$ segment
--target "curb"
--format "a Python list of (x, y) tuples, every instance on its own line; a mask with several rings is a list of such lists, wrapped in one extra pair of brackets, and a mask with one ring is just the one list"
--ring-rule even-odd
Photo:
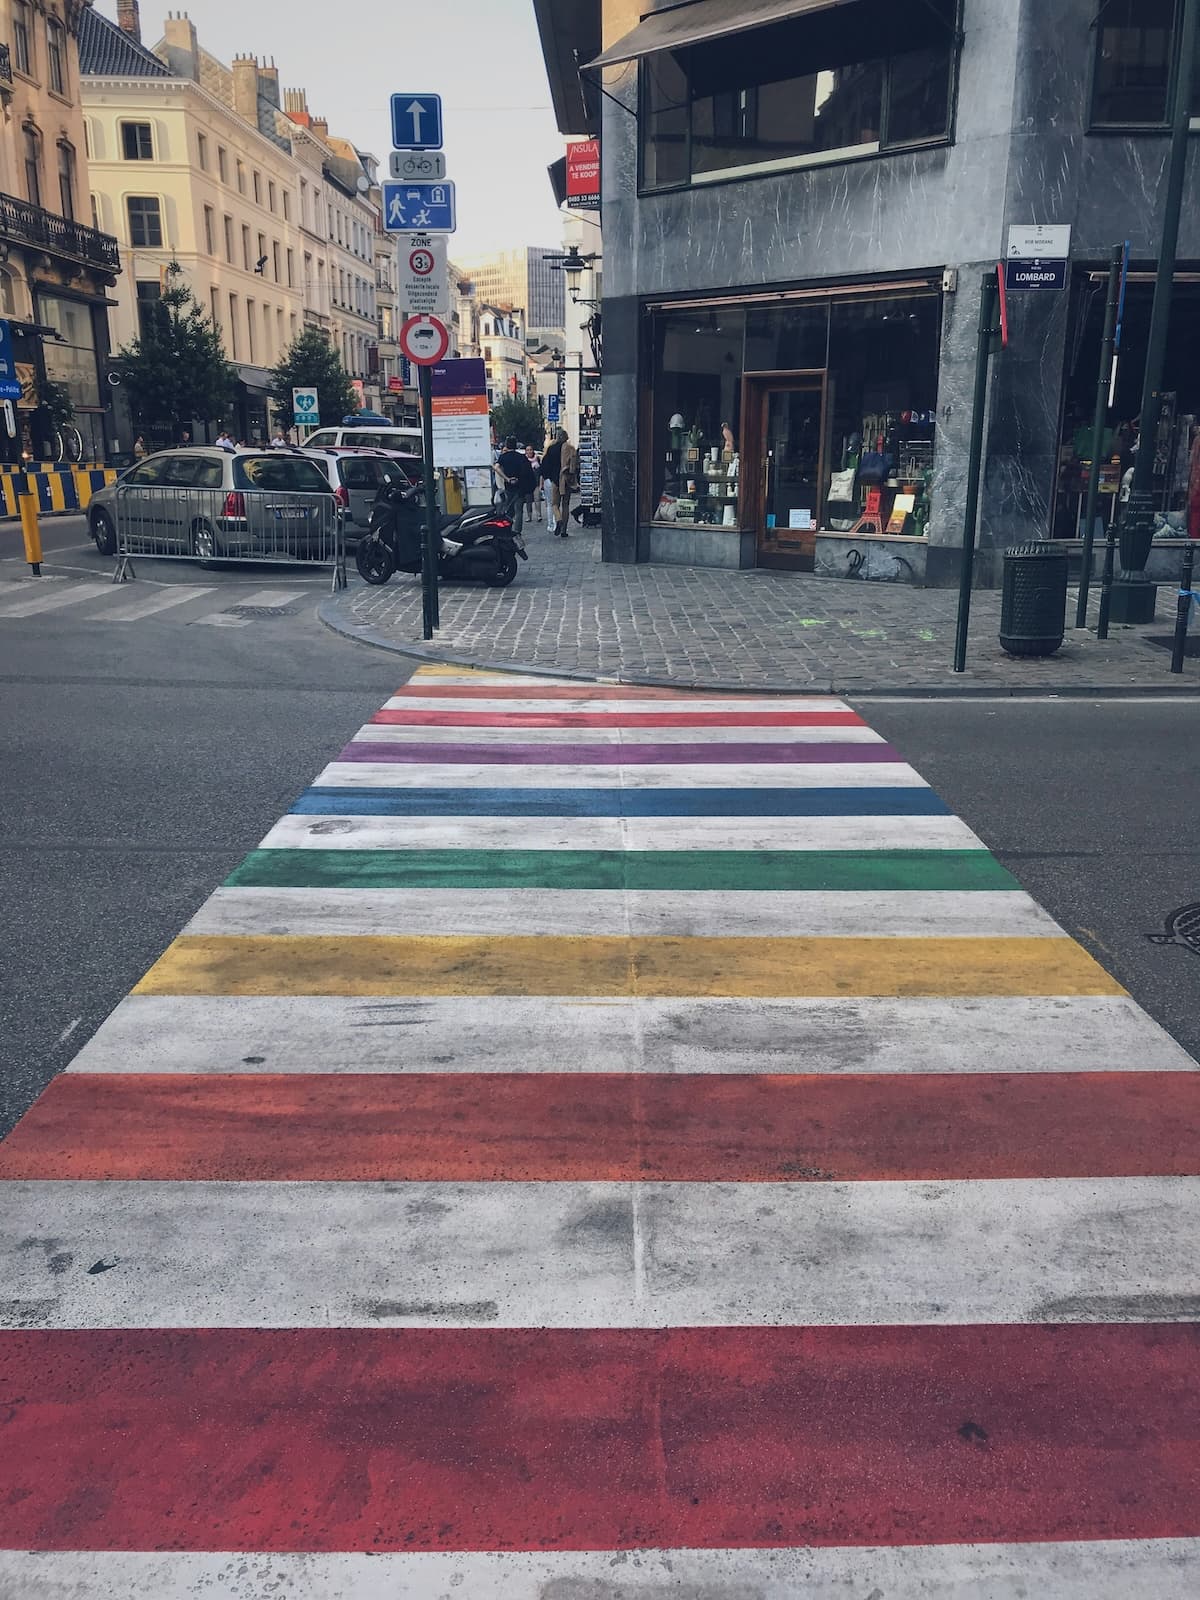
[(755, 685), (712, 679), (667, 678), (621, 671), (604, 673), (543, 666), (512, 661), (497, 662), (476, 658), (434, 644), (398, 643), (382, 631), (365, 624), (347, 624), (340, 614), (338, 598), (330, 597), (318, 604), (318, 620), (332, 632), (346, 639), (420, 662), (581, 682), (739, 694), (793, 696), (831, 694), (844, 698), (869, 697), (916, 699), (1052, 698), (1067, 699), (1200, 697), (1200, 681), (1181, 680), (1160, 686), (1126, 685), (1073, 685), (1056, 688), (1050, 685), (990, 685), (942, 683), (929, 685), (853, 684), (778, 681)]

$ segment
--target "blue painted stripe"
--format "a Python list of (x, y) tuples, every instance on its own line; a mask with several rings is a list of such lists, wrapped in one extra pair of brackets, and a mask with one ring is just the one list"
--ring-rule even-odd
[(932, 790), (924, 787), (839, 788), (684, 789), (674, 790), (475, 788), (377, 788), (313, 787), (305, 791), (292, 808), (293, 814), (344, 814), (360, 816), (444, 815), (459, 816), (635, 817), (874, 816), (950, 815), (948, 807)]

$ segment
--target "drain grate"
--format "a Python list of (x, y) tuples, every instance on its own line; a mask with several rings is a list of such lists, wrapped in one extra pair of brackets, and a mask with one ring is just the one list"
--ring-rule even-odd
[[(1169, 651), (1173, 648), (1174, 637), (1171, 633), (1160, 635), (1142, 635), (1142, 643)], [(1185, 640), (1184, 656), (1189, 659), (1200, 659), (1200, 634), (1192, 634)]]
[(292, 616), (296, 614), (296, 608), (290, 604), (280, 607), (272, 606), (238, 605), (227, 608), (226, 614), (248, 618), (259, 618)]

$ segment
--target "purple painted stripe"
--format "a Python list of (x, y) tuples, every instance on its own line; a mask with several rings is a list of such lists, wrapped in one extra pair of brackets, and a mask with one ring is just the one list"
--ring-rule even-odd
[(902, 759), (892, 747), (882, 744), (816, 743), (705, 743), (614, 745), (469, 744), (407, 745), (356, 740), (341, 750), (338, 761), (431, 765), (454, 764), (489, 765), (592, 765), (619, 766), (643, 764), (744, 764), (887, 763)]

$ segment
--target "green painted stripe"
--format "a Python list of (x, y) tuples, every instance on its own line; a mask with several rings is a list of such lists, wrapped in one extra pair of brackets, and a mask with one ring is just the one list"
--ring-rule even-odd
[(1016, 881), (988, 852), (980, 850), (908, 850), (804, 852), (670, 851), (521, 851), (268, 849), (251, 852), (227, 880), (227, 886), (319, 888), (506, 888), (684, 890), (1016, 890)]

